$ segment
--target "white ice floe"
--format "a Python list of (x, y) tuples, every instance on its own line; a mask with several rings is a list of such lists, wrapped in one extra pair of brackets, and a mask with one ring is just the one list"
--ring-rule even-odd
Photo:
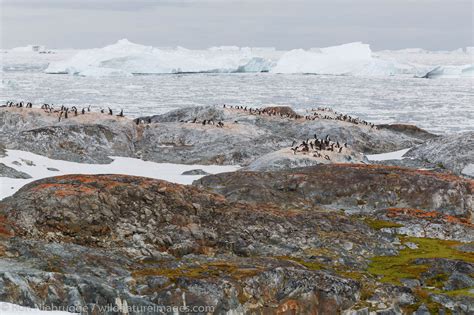
[(201, 169), (208, 173), (213, 174), (223, 172), (228, 172), (237, 170), (239, 166), (197, 165), (189, 165), (165, 163), (157, 163), (133, 158), (121, 157), (110, 157), (115, 160), (109, 164), (90, 164), (71, 162), (60, 160), (54, 160), (47, 157), (24, 151), (16, 150), (6, 150), (6, 156), (0, 158), (0, 162), (19, 171), (29, 174), (33, 178), (27, 179), (23, 179), (0, 177), (0, 200), (13, 194), (24, 185), (35, 180), (47, 177), (70, 174), (119, 174), (141, 176), (164, 180), (181, 184), (191, 184), (193, 181), (202, 177), (202, 175), (180, 175), (185, 171), (196, 169)]
[(3, 315), (67, 315), (78, 314), (76, 313), (71, 313), (66, 311), (44, 310), (26, 307), (10, 303), (4, 302), (0, 302), (0, 314)]
[(366, 155), (367, 159), (371, 161), (375, 161), (394, 160), (399, 160), (404, 159), (404, 154), (405, 154), (412, 148), (406, 148), (408, 149), (404, 149), (397, 151), (389, 152), (380, 154)]

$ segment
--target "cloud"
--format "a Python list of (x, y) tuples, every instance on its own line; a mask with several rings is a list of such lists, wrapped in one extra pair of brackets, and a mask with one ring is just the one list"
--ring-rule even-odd
[(118, 0), (1, 0), (2, 4), (2, 46), (6, 48), (35, 43), (57, 48), (66, 47), (84, 48), (104, 46), (124, 37), (139, 43), (156, 46), (180, 46), (195, 48), (223, 45), (256, 46), (274, 46), (281, 49), (320, 47), (355, 41), (363, 41), (371, 44), (374, 49), (390, 49), (410, 47), (420, 47), (430, 49), (451, 49), (472, 45), (472, 17), (470, 1), (410, 0), (333, 0), (329, 1), (305, 0), (139, 0), (132, 1)]

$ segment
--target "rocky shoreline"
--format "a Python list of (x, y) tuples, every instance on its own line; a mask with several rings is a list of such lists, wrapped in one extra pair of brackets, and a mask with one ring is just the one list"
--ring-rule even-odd
[[(474, 156), (473, 133), (439, 136), (409, 125), (373, 125), (327, 109), (317, 109), (300, 116), (289, 107), (273, 107), (261, 113), (244, 108), (208, 106), (177, 110), (161, 115), (133, 119), (112, 115), (89, 112), (58, 121), (58, 115), (38, 108), (0, 107), (0, 151), (19, 149), (57, 159), (87, 163), (109, 163), (112, 156), (127, 156), (151, 161), (190, 164), (238, 164), (243, 168), (235, 172), (206, 175), (203, 170), (191, 170), (188, 174), (204, 176), (188, 186), (149, 178), (123, 175), (68, 175), (45, 178), (27, 184), (13, 195), (0, 201), (0, 301), (38, 308), (48, 305), (93, 314), (163, 314), (156, 306), (213, 307), (202, 314), (471, 314), (474, 310), (474, 185), (472, 169)], [(406, 159), (371, 161), (365, 155), (407, 149)], [(6, 165), (0, 165), (1, 177), (26, 176)], [(118, 306), (106, 311), (100, 308), (108, 305)]]

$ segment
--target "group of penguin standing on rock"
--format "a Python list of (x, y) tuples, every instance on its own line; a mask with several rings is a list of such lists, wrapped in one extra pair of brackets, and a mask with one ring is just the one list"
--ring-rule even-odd
[(256, 109), (246, 106), (235, 106), (223, 104), (223, 108), (233, 109), (240, 110), (246, 112), (247, 112), (252, 115), (257, 115), (262, 116), (260, 115), (274, 116), (282, 118), (298, 119), (302, 118), (302, 116), (294, 113), (282, 113), (273, 108), (256, 108)]
[[(63, 105), (59, 108), (55, 108), (53, 104), (43, 103), (40, 108), (47, 113), (53, 113), (58, 114), (58, 121), (61, 121), (63, 119), (68, 119), (72, 112), (73, 116), (78, 116), (80, 111), (80, 114), (84, 115), (88, 112), (91, 112), (91, 106), (83, 108), (79, 111), (76, 106), (68, 107)], [(26, 104), (22, 101), (17, 103), (11, 102), (13, 101), (9, 101), (1, 107), (31, 108), (33, 108), (33, 104), (31, 102), (27, 102)], [(118, 117), (125, 117), (122, 109), (119, 114), (115, 115)], [(108, 115), (113, 115), (113, 110), (110, 108), (108, 108)], [(101, 108), (100, 112), (105, 115), (105, 110)]]
[(313, 157), (323, 157), (327, 160), (331, 160), (329, 156), (322, 151), (330, 151), (338, 153), (342, 153), (344, 149), (347, 149), (348, 147), (347, 143), (340, 144), (338, 141), (334, 142), (330, 138), (328, 134), (324, 139), (319, 139), (315, 133), (314, 138), (310, 139), (304, 140), (299, 144), (294, 140), (291, 149), (296, 156), (297, 153), (308, 154), (312, 154)]

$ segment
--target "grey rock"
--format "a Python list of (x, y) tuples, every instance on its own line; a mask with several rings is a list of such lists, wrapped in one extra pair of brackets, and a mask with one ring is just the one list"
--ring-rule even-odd
[(412, 314), (415, 315), (431, 315), (430, 311), (428, 309), (425, 304), (423, 304)]
[(405, 156), (414, 158), (435, 164), (439, 167), (448, 169), (457, 174), (461, 174), (470, 177), (474, 177), (474, 168), (470, 165), (474, 165), (474, 132), (465, 132), (462, 133), (445, 136), (429, 140), (425, 143), (415, 147), (407, 152)]
[(192, 169), (194, 170), (185, 171), (180, 175), (208, 175), (211, 173), (208, 173), (201, 169)]
[(2, 163), (0, 163), (0, 177), (18, 178), (23, 179), (27, 179), (32, 178), (29, 174), (19, 171), (6, 165)]
[[(241, 170), (244, 171), (271, 171), (294, 168), (318, 165), (319, 164), (342, 163), (363, 163), (370, 164), (363, 154), (355, 152), (350, 149), (344, 149), (343, 153), (334, 152), (323, 150), (325, 151), (317, 151), (322, 155), (319, 157), (314, 156), (313, 152), (305, 153), (299, 152), (295, 154), (288, 148), (267, 154), (257, 159)], [(330, 159), (329, 161), (323, 156), (327, 155)]]
[[(8, 149), (20, 149), (47, 156), (52, 158), (78, 162), (97, 163), (111, 163), (109, 156), (123, 156), (140, 158), (156, 162), (166, 162), (190, 164), (238, 164), (244, 166), (266, 154), (290, 147), (294, 140), (299, 141), (310, 138), (316, 133), (322, 137), (328, 135), (342, 143), (346, 142), (355, 152), (370, 153), (380, 153), (410, 147), (423, 142), (426, 138), (425, 133), (409, 133), (386, 129), (374, 129), (364, 125), (325, 119), (311, 120), (261, 116), (242, 111), (209, 106), (207, 107), (192, 107), (169, 112), (165, 114), (145, 118), (153, 123), (137, 125), (130, 119), (95, 113), (89, 113), (58, 121), (57, 114), (49, 114), (39, 109), (11, 108), (0, 108), (0, 141)], [(199, 123), (190, 123), (194, 118), (224, 122), (224, 128), (219, 128), (215, 125), (203, 125)]]

